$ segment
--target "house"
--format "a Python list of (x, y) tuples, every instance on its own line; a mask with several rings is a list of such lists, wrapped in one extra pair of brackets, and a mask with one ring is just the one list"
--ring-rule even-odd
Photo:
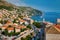
[(28, 18), (24, 17), (23, 19), (27, 21), (29, 24), (33, 24), (34, 20), (31, 20), (33, 19), (26, 17)]
[(23, 23), (26, 25), (30, 24), (25, 20), (21, 19), (20, 20), (20, 24), (24, 24)]
[(23, 25), (22, 25), (17, 26), (21, 28), (22, 29), (27, 27)]
[(18, 25), (15, 29), (16, 32), (20, 32), (21, 30), (22, 29), (27, 27), (23, 25)]
[(60, 19), (58, 17), (57, 22), (59, 25), (60, 23)]
[(0, 18), (2, 18), (2, 13), (0, 11)]
[(31, 19), (30, 20), (30, 24), (33, 24), (34, 21)]
[(20, 32), (21, 27), (16, 27), (15, 30), (15, 32)]
[(11, 26), (16, 27), (19, 25), (16, 23), (15, 23)]
[(0, 27), (2, 27), (4, 25), (0, 23)]
[(14, 27), (9, 27), (8, 29), (7, 27), (8, 33), (13, 32), (14, 32)]
[(20, 19), (20, 24), (22, 24), (26, 21), (25, 20)]
[(11, 20), (8, 20), (6, 24), (8, 25), (12, 25), (13, 24)]
[(3, 31), (9, 26), (5, 25), (3, 26), (2, 27), (2, 31)]

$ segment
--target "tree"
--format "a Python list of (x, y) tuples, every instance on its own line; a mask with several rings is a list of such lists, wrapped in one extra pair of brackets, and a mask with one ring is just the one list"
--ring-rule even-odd
[(26, 38), (23, 38), (22, 36), (21, 40), (31, 40), (31, 35), (27, 35), (29, 36), (26, 36)]
[(12, 6), (9, 7), (2, 5), (1, 4), (0, 9), (5, 9), (11, 11), (14, 9)]
[(31, 40), (31, 35), (28, 35), (26, 38), (26, 40)]
[(27, 29), (25, 28), (20, 30), (22, 31), (21, 32), (25, 31)]
[(2, 30), (1, 27), (0, 30)]
[(14, 28), (14, 34), (15, 32), (15, 26)]
[(25, 40), (22, 36), (21, 40)]
[(41, 26), (39, 22), (34, 22), (33, 25), (34, 25), (38, 28), (41, 28)]
[(4, 24), (8, 23), (7, 22), (7, 20), (4, 20)]
[(7, 36), (8, 34), (8, 30), (6, 28), (5, 31), (2, 33)]
[(0, 23), (3, 24), (3, 20), (0, 20)]
[(31, 27), (32, 26), (28, 25), (27, 28), (31, 29)]

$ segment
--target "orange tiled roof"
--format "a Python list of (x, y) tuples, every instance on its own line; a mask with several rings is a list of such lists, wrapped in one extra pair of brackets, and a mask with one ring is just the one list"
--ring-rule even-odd
[(19, 29), (26, 28), (26, 26), (20, 25), (17, 27), (15, 27)]
[(25, 22), (25, 20), (21, 19), (20, 20), (21, 22)]
[(7, 23), (11, 23), (10, 19), (9, 21), (8, 19)]
[(17, 26), (19, 25), (15, 23), (11, 26)]
[(2, 26), (2, 28), (6, 28), (5, 29), (9, 26), (4, 25), (6, 26)]
[(60, 25), (55, 25), (56, 28), (60, 29)]
[(60, 25), (54, 25), (54, 27), (56, 30), (60, 32)]
[(14, 30), (14, 28), (13, 27), (9, 27), (9, 28), (6, 29), (8, 30)]
[(16, 27), (17, 29), (21, 29), (21, 27)]

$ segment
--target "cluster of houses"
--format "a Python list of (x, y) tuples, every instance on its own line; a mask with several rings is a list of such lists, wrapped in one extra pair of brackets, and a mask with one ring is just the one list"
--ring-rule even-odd
[(16, 23), (12, 23), (11, 21), (7, 21), (7, 23), (3, 25), (0, 23), (0, 27), (2, 30), (3, 32), (6, 28), (7, 29), (9, 33), (13, 31), (14, 31), (14, 27), (15, 27), (15, 31), (18, 32), (20, 32), (20, 29), (26, 28), (27, 27), (23, 25), (19, 25)]
[[(21, 29), (27, 28), (28, 30), (27, 25), (32, 24), (34, 21), (30, 18), (27, 15), (25, 16), (21, 19), (20, 17), (18, 17), (19, 14), (16, 13), (17, 10), (14, 10), (14, 11), (9, 11), (5, 9), (2, 9), (0, 10), (0, 21), (2, 20), (3, 21), (3, 23), (0, 22), (0, 29), (2, 29), (2, 32), (7, 29), (9, 34), (10, 32), (14, 32), (14, 29), (15, 31), (17, 33), (17, 32), (21, 32)], [(8, 21), (6, 23), (4, 23), (4, 20)], [(14, 21), (14, 19), (17, 19), (17, 20), (15, 20), (16, 22), (13, 22)], [(16, 22), (18, 22), (16, 23)]]
[[(26, 25), (32, 24), (33, 22), (33, 20), (32, 20), (29, 22), (25, 20), (21, 19), (19, 19), (19, 24), (17, 23), (13, 23), (10, 19), (9, 21), (8, 19), (6, 24), (1, 24), (0, 22), (0, 29), (1, 27), (3, 31), (4, 30), (7, 29), (8, 31), (9, 32), (14, 31), (14, 26), (16, 31), (16, 32), (20, 32), (20, 29), (26, 28)], [(24, 22), (25, 25), (23, 25)], [(8, 26), (11, 25), (11, 27)], [(18, 23), (18, 20), (17, 21)]]
[[(23, 19), (19, 18), (17, 13), (16, 15), (16, 11), (10, 11), (3, 9), (4, 10), (0, 10), (0, 21), (4, 19), (5, 20), (7, 20), (7, 23), (5, 24), (1, 24), (0, 22), (0, 28), (4, 31), (6, 29), (7, 29), (9, 33), (14, 30), (14, 26), (16, 31), (16, 32), (20, 32), (20, 29), (25, 28), (26, 28), (26, 25), (32, 24), (34, 22), (31, 18), (25, 17), (23, 17)], [(17, 19), (15, 18), (19, 19), (15, 21), (18, 22), (20, 23), (18, 24), (19, 23), (15, 23), (11, 22), (15, 20), (13, 19)], [(6, 17), (7, 18), (4, 18), (4, 14)], [(10, 24), (12, 27), (9, 27)], [(24, 22), (25, 25), (23, 25)], [(9, 19), (9, 17), (10, 17), (10, 18)]]

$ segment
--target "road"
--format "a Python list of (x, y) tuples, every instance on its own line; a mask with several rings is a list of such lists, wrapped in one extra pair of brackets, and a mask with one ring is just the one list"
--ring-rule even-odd
[[(31, 40), (37, 40), (39, 38), (41, 40), (45, 40), (45, 24), (41, 23), (42, 29), (41, 27), (38, 31), (36, 27), (37, 26), (31, 25), (31, 26), (35, 33), (36, 33), (34, 38)], [(44, 36), (43, 37), (43, 35), (44, 35)]]
[(31, 39), (33, 40), (37, 40), (37, 36), (38, 30), (35, 28), (37, 27), (31, 24), (31, 26), (35, 33), (33, 38)]
[(14, 40), (17, 40), (23, 37), (25, 37), (31, 33), (35, 31), (33, 30), (29, 30), (25, 31), (23, 34), (16, 36), (18, 37)]

